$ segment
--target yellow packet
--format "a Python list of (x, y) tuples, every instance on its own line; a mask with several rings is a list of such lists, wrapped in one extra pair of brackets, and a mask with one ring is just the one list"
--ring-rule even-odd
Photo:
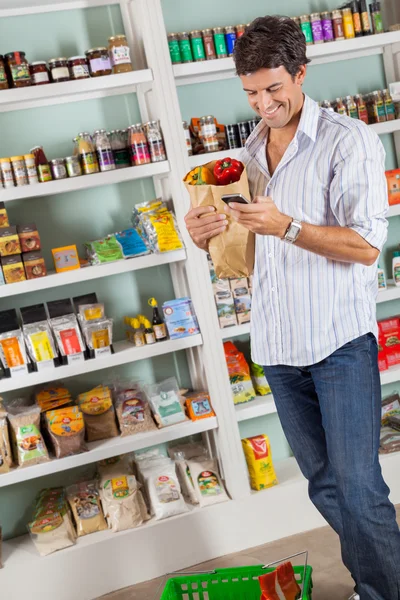
[(28, 336), (31, 342), (31, 349), (33, 353), (35, 361), (38, 362), (50, 360), (54, 359), (55, 357), (50, 339), (47, 331), (41, 331), (36, 333), (32, 333)]
[(267, 435), (263, 434), (257, 436), (243, 439), (242, 444), (250, 476), (251, 488), (257, 491), (271, 487), (278, 484), (278, 482), (273, 464), (269, 439)]
[(183, 244), (175, 227), (174, 218), (172, 214), (168, 211), (158, 211), (152, 214), (146, 215), (156, 232), (159, 252), (166, 252), (176, 250), (183, 248)]

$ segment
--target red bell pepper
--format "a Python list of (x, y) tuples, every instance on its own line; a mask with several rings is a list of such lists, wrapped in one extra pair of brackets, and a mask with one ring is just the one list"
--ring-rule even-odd
[(218, 185), (227, 185), (239, 181), (242, 173), (244, 169), (244, 165), (239, 161), (228, 157), (217, 161), (214, 167), (214, 175)]

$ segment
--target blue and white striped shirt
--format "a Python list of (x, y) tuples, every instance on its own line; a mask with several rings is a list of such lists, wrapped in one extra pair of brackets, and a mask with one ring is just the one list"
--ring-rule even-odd
[[(267, 125), (261, 121), (249, 138), (241, 158), (246, 165), (252, 196), (270, 196), (281, 212), (303, 222), (321, 226), (342, 226), (354, 230), (374, 247), (381, 250), (387, 238), (387, 221), (385, 217), (388, 207), (384, 149), (376, 133), (363, 123), (321, 108), (306, 95), (297, 132), (271, 178), (266, 157)], [(328, 259), (284, 242), (275, 237), (257, 235), (251, 325), (252, 360), (261, 365), (277, 365), (308, 366), (319, 362), (350, 341), (369, 332), (377, 333), (376, 317), (377, 265), (367, 267), (360, 264), (349, 264)]]

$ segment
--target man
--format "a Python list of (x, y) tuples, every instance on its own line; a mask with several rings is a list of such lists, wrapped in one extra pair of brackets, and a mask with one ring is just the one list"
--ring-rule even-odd
[[(394, 508), (388, 498), (388, 488), (383, 480), (378, 459), (381, 394), (377, 357), (376, 325), (377, 259), (387, 238), (387, 192), (384, 174), (384, 150), (376, 134), (363, 123), (318, 107), (317, 103), (301, 93), (308, 62), (303, 34), (291, 19), (276, 17), (257, 18), (237, 42), (234, 55), (236, 66), (250, 105), (262, 120), (249, 138), (242, 158), (246, 164), (253, 202), (248, 205), (233, 203), (226, 210), (229, 216), (256, 234), (256, 252), (251, 329), (252, 359), (264, 367), (285, 433), (302, 471), (308, 481), (311, 500), (340, 537), (343, 560), (355, 580), (357, 593), (351, 597), (363, 600), (400, 600), (400, 535)], [(228, 222), (226, 216), (215, 214), (213, 206), (191, 209), (186, 218), (188, 231), (197, 247), (207, 250), (210, 238), (224, 231)]]

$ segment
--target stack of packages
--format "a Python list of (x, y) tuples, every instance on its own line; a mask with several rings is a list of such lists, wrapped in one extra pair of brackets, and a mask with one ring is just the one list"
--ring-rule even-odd
[(243, 353), (239, 351), (237, 347), (230, 341), (226, 341), (224, 345), (225, 356), (227, 364), (233, 396), (234, 404), (239, 404), (253, 400), (258, 396), (270, 395), (271, 391), (264, 374), (262, 367), (252, 362), (250, 368)]
[(71, 515), (66, 498), (65, 491), (61, 488), (42, 490), (37, 497), (34, 509), (33, 518), (28, 527), (32, 539), (38, 551), (41, 556), (46, 556), (56, 551), (66, 548), (75, 544), (76, 540), (76, 534), (72, 522)]
[(400, 451), (400, 397), (397, 391), (382, 400), (382, 416), (381, 420), (382, 426), (380, 444), (380, 453), (388, 453)]
[(379, 351), (378, 356), (379, 370), (383, 371), (400, 363), (400, 317), (393, 317), (378, 322), (378, 345)]
[(250, 277), (232, 278), (218, 278), (215, 272), (214, 266), (210, 255), (208, 255), (208, 263), (211, 281), (219, 319), (220, 327), (223, 328), (239, 324), (239, 325), (250, 322), (251, 316), (252, 284), (252, 274)]

